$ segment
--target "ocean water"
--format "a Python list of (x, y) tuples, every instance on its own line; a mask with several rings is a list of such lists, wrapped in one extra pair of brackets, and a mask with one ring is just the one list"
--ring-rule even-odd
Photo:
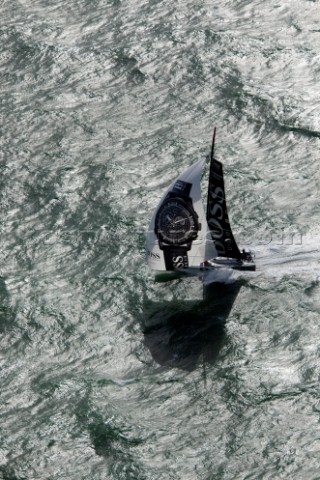
[[(1, 204), (0, 285), (0, 418), (0, 477), (4, 480), (70, 480), (89, 479), (180, 480), (319, 479), (320, 352), (318, 347), (320, 302), (319, 151), (320, 134), (319, 97), (320, 22), (318, 1), (197, 1), (71, 0), (67, 2), (43, 0), (2, 0), (0, 28), (1, 115), (0, 200)], [(165, 188), (180, 172), (209, 152), (213, 125), (217, 127), (216, 157), (224, 163), (228, 206), (234, 234), (241, 246), (254, 250), (258, 270), (246, 276), (233, 274), (224, 288), (203, 288), (197, 278), (158, 283), (145, 265), (145, 236), (150, 217)]]

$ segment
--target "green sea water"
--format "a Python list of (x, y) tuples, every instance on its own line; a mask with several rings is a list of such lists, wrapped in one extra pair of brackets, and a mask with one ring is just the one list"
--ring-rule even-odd
[[(180, 480), (319, 479), (320, 352), (318, 347), (320, 300), (319, 275), (319, 168), (320, 108), (319, 91), (320, 20), (319, 1), (195, 1), (71, 0), (67, 2), (40, 0), (2, 0), (0, 7), (0, 146), (0, 367), (0, 478), (4, 480)], [(257, 272), (231, 279), (225, 289), (203, 288), (197, 278), (158, 282), (145, 265), (145, 237), (151, 215), (167, 186), (180, 172), (209, 152), (213, 125), (217, 127), (216, 157), (224, 163), (229, 213), (233, 231), (240, 245), (255, 251)]]

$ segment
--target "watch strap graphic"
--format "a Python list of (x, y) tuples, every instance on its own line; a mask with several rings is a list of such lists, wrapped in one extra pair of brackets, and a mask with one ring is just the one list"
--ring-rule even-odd
[(192, 187), (192, 183), (185, 182), (181, 180), (177, 180), (174, 185), (172, 189), (173, 192), (178, 193), (184, 196), (188, 197), (190, 196), (190, 192)]
[(189, 266), (187, 252), (187, 248), (183, 246), (164, 246), (163, 248), (166, 270), (174, 270), (178, 268), (185, 268)]

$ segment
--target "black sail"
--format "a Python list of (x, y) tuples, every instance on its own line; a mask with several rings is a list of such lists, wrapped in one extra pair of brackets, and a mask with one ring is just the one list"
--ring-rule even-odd
[(207, 211), (206, 216), (209, 229), (217, 251), (218, 255), (222, 257), (241, 258), (241, 254), (235, 240), (230, 226), (226, 204), (224, 183), (223, 174), (223, 167), (221, 163), (215, 159), (211, 156), (208, 190)]

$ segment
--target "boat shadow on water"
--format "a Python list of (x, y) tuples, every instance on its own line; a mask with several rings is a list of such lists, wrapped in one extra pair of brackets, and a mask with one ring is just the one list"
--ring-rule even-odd
[(214, 364), (226, 339), (225, 325), (235, 300), (241, 287), (241, 283), (237, 282), (229, 285), (218, 283), (204, 287), (204, 297), (202, 301), (194, 302), (159, 303), (150, 302), (145, 305), (144, 320), (144, 343), (149, 350), (153, 358), (158, 364), (171, 368), (177, 368), (192, 371), (200, 362)]

